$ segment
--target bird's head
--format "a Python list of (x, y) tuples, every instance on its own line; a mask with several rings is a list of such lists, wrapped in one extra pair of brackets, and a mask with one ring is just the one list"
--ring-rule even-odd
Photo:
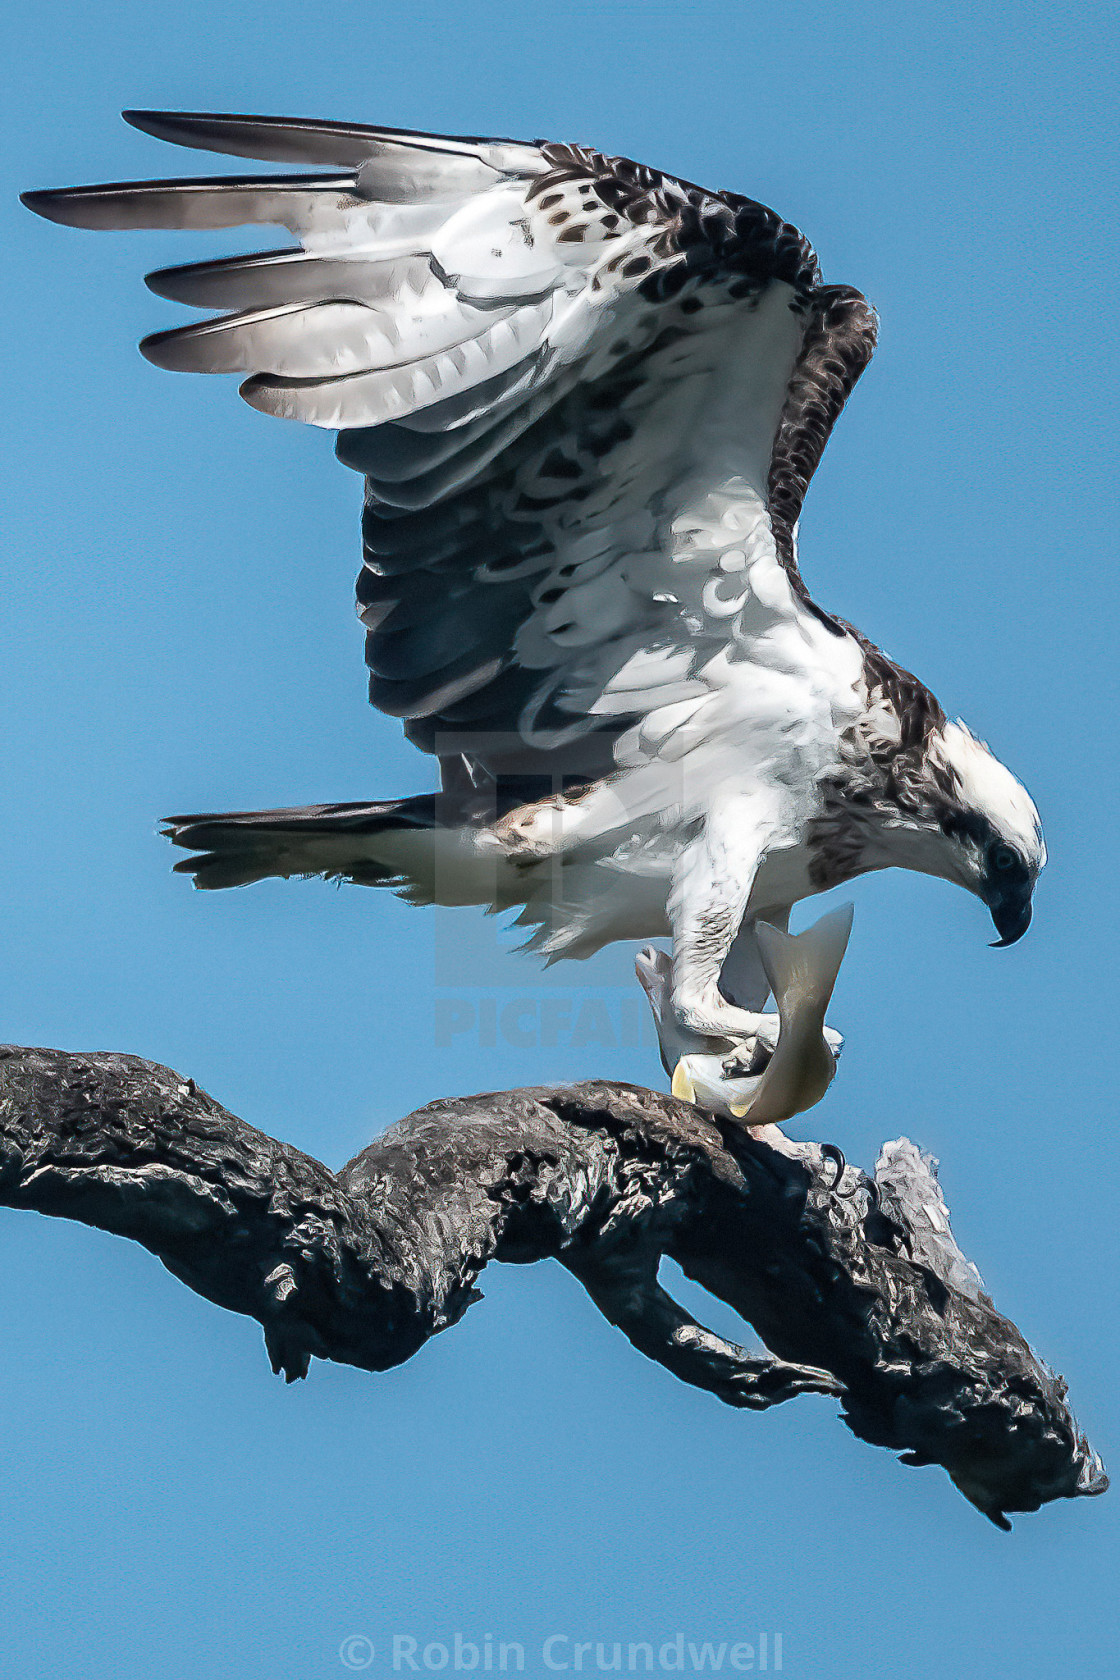
[(1047, 857), (1038, 812), (1026, 790), (1004, 765), (961, 723), (948, 722), (931, 734), (927, 759), (940, 794), (932, 806), (940, 836), (938, 872), (968, 889), (988, 907), (999, 938), (992, 943), (1003, 947), (1014, 943), (1025, 933), (1031, 921), (1033, 889)]

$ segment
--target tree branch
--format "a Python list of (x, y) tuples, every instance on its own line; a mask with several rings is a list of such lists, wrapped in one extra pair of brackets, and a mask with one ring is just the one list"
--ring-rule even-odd
[[(0, 1203), (83, 1221), (138, 1241), (200, 1295), (261, 1322), (273, 1369), (294, 1381), (316, 1356), (376, 1371), (401, 1363), (466, 1312), (485, 1264), (555, 1258), (579, 1279), (598, 1308), (648, 1357), (729, 1404), (757, 1410), (807, 1391), (839, 1396), (847, 1425), (864, 1440), (902, 1452), (905, 1463), (944, 1465), (963, 1494), (1003, 1528), (1007, 1511), (1034, 1510), (1049, 1499), (1104, 1492), (1108, 1481), (1067, 1406), (1065, 1384), (1037, 1359), (1013, 1324), (998, 1314), (952, 1237), (932, 1161), (904, 1139), (884, 1147), (873, 1180), (849, 1168), (837, 1176), (827, 1148), (790, 1142), (772, 1129), (754, 1136), (667, 1095), (610, 1083), (499, 1093), (433, 1103), (395, 1125), (337, 1173), (231, 1115), (190, 1080), (133, 1056), (0, 1048)], [(663, 1255), (741, 1314), (773, 1355), (754, 1355), (698, 1325), (656, 1282)]]

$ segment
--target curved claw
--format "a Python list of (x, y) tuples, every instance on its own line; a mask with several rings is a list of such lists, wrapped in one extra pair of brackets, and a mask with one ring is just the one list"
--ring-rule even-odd
[[(820, 1147), (823, 1158), (834, 1162), (836, 1166), (836, 1175), (828, 1189), (842, 1199), (851, 1199), (861, 1186), (858, 1180), (847, 1191), (839, 1188), (843, 1179), (847, 1164), (845, 1156), (839, 1146), (832, 1144), (822, 1144)], [(877, 1189), (872, 1181), (865, 1181), (862, 1187), (868, 1188), (877, 1206)]]
[(835, 1162), (836, 1168), (836, 1175), (828, 1189), (842, 1199), (851, 1199), (861, 1187), (867, 1191), (872, 1204), (878, 1208), (879, 1202), (878, 1188), (873, 1179), (863, 1179), (862, 1183), (857, 1180), (849, 1190), (839, 1189), (847, 1166), (846, 1159), (841, 1149), (833, 1144), (820, 1144), (822, 1158)]
[(833, 1144), (822, 1144), (820, 1147), (822, 1156), (825, 1160), (835, 1162), (836, 1174), (831, 1184), (827, 1186), (830, 1192), (838, 1193), (838, 1187), (846, 1170), (846, 1159), (841, 1149)]

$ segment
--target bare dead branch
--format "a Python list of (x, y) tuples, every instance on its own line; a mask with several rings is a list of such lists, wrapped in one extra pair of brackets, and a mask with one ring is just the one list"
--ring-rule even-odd
[[(556, 1259), (580, 1279), (594, 1303), (644, 1355), (731, 1405), (758, 1410), (807, 1391), (839, 1396), (845, 1422), (862, 1439), (900, 1452), (906, 1464), (942, 1464), (963, 1493), (996, 1523), (1056, 1498), (1104, 1492), (1108, 1480), (1066, 1405), (1066, 1385), (1035, 1356), (1015, 1326), (997, 1312), (953, 1239), (932, 1162), (904, 1139), (885, 1146), (872, 1179), (836, 1164), (828, 1148), (746, 1133), (668, 1095), (607, 1082), (489, 1094), (434, 1103), (399, 1122), (338, 1172), (235, 1118), (188, 1079), (135, 1056), (0, 1048), (0, 1203), (80, 1220), (138, 1241), (200, 1295), (261, 1322), (273, 1368), (291, 1380), (306, 1374), (312, 1356), (379, 1371), (402, 1362), (467, 1311), (486, 1263)], [(656, 1281), (665, 1255), (752, 1325), (771, 1355), (752, 1354), (698, 1325)]]

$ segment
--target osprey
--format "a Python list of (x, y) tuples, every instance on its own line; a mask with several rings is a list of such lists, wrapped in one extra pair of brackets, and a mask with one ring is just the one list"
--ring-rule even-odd
[(47, 218), (79, 227), (216, 229), (261, 222), (289, 229), (299, 246), (163, 269), (147, 278), (157, 295), (224, 313), (144, 340), (142, 352), (161, 368), (246, 375), (241, 395), (262, 412), (337, 431), (340, 460), (365, 475), (364, 562), (357, 587), (373, 702), (440, 763), (442, 792), (398, 800), (169, 818), (169, 836), (198, 855), (179, 863), (206, 889), (307, 874), (392, 886), (412, 901), (514, 908), (545, 958), (585, 957), (609, 941), (672, 934), (671, 1006), (681, 1031), (758, 1056), (776, 1037), (755, 924), (785, 928), (794, 902), (871, 870), (904, 866), (965, 886), (989, 907), (1002, 946), (1025, 933), (1044, 852), (1036, 809), (1017, 779), (915, 677), (811, 598), (798, 568), (796, 534), (803, 498), (837, 416), (873, 352), (877, 316), (858, 290), (824, 283), (810, 243), (765, 206), (578, 145), (440, 136), (336, 122), (130, 111), (126, 120), (162, 140), (311, 170), (30, 192), (24, 202)]

